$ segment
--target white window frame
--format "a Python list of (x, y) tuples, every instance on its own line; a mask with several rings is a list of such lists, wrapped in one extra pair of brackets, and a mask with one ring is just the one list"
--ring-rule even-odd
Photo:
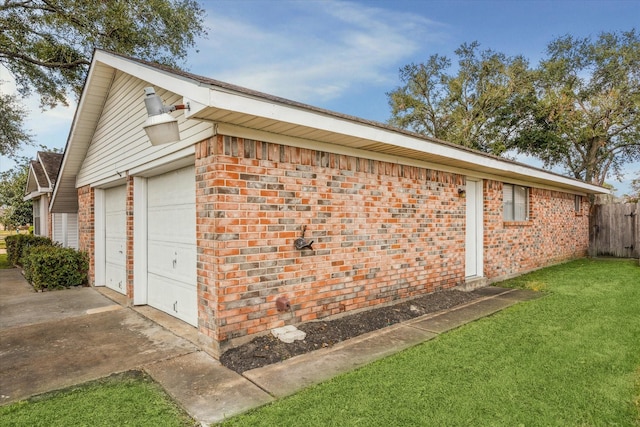
[(530, 191), (529, 187), (525, 187), (520, 185), (510, 184), (505, 183), (503, 186), (503, 221), (520, 222), (529, 221), (529, 207)]

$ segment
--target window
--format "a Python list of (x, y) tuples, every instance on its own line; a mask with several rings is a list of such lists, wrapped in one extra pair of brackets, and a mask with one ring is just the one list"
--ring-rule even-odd
[(40, 219), (40, 199), (35, 199), (33, 202), (33, 216), (34, 234), (36, 235), (40, 235), (41, 228)]
[(582, 213), (581, 212), (581, 205), (582, 197), (578, 195), (575, 195), (575, 212), (578, 214)]
[(506, 221), (529, 221), (529, 188), (521, 186), (509, 184), (503, 184), (503, 219)]

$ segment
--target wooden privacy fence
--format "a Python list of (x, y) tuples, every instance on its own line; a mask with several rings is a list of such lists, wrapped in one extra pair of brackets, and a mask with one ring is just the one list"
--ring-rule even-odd
[(610, 256), (626, 258), (640, 258), (640, 202), (633, 204), (629, 203), (623, 204), (600, 204), (594, 205), (594, 209), (592, 213), (591, 224), (590, 254), (593, 256)]

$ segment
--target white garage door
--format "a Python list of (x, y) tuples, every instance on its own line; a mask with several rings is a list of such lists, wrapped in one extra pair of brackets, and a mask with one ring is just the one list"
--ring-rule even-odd
[(195, 171), (193, 167), (189, 167), (148, 179), (148, 304), (180, 319), (197, 327), (197, 292), (196, 247), (195, 180)]
[(105, 190), (105, 274), (106, 286), (120, 293), (126, 294), (126, 185)]

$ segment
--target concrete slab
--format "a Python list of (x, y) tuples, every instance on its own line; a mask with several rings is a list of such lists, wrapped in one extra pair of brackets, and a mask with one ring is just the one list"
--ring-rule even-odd
[[(139, 368), (145, 364), (197, 351), (197, 347), (128, 309), (123, 309), (90, 315), (53, 320), (44, 324), (35, 324), (0, 330), (0, 404), (14, 402), (37, 394), (62, 388), (107, 376), (111, 374)], [(79, 295), (73, 292), (68, 295)]]
[(408, 321), (407, 324), (421, 329), (439, 334), (458, 327), (462, 325), (489, 315), (501, 310), (511, 305), (515, 304), (515, 300), (502, 299), (495, 297), (490, 298), (478, 301), (466, 306), (446, 312), (437, 316)]
[(404, 325), (397, 325), (385, 329), (360, 336), (338, 344), (330, 348), (322, 349), (292, 358), (280, 363), (259, 368), (244, 372), (244, 376), (276, 397), (281, 397), (289, 395), (309, 386), (329, 379), (339, 374), (350, 371), (371, 362), (398, 352), (433, 338), (436, 334)]
[(512, 289), (511, 292), (499, 295), (498, 298), (507, 300), (511, 300), (515, 302), (521, 302), (533, 300), (541, 298), (548, 295), (542, 292), (529, 290), (519, 289)]
[[(0, 330), (13, 327), (32, 325), (83, 315), (89, 310), (113, 306), (113, 302), (101, 295), (91, 288), (82, 287), (38, 293), (32, 292), (0, 299)], [(3, 284), (2, 291), (8, 287)]]
[(13, 297), (36, 293), (31, 285), (26, 281), (18, 268), (13, 268), (9, 269), (2, 269), (0, 275), (0, 302)]
[(144, 368), (155, 380), (159, 382), (172, 397), (182, 404), (189, 414), (202, 423), (216, 423), (251, 409), (272, 402), (274, 398), (240, 375), (226, 368), (210, 356), (200, 351), (149, 365)]
[(504, 288), (493, 286), (486, 286), (484, 287), (473, 290), (475, 291), (473, 292), (482, 296), (494, 296), (496, 295), (508, 293), (513, 291), (513, 289), (508, 288)]

